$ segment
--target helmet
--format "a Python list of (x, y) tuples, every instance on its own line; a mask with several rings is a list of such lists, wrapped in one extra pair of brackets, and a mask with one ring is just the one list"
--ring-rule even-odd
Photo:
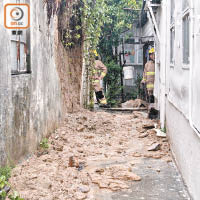
[(155, 53), (155, 49), (153, 48), (152, 47), (149, 51), (149, 54)]

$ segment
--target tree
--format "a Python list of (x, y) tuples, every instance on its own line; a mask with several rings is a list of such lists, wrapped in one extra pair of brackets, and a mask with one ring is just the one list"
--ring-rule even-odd
[(113, 56), (113, 47), (117, 47), (119, 44), (120, 40), (120, 36), (124, 31), (129, 30), (130, 30), (132, 26), (135, 19), (138, 18), (138, 14), (139, 14), (138, 10), (141, 6), (143, 1), (139, 0), (140, 1), (132, 0), (107, 0), (106, 3), (107, 8), (106, 17), (107, 19), (104, 24), (102, 28), (102, 31), (98, 47), (100, 53), (105, 61), (108, 61), (113, 59), (116, 60), (116, 57)]

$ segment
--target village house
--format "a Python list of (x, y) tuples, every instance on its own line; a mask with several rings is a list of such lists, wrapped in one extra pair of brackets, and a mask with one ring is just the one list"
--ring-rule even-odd
[(200, 195), (199, 185), (200, 187), (200, 123), (199, 113), (200, 101), (200, 81), (199, 76), (200, 71), (199, 64), (200, 26), (199, 22), (200, 10), (200, 2), (195, 0), (180, 0), (176, 1), (172, 0), (165, 0), (159, 1), (149, 0), (143, 1), (143, 12), (147, 13), (148, 19), (145, 26), (154, 32), (154, 40), (156, 55), (156, 59), (155, 63), (156, 67), (156, 77), (154, 94), (156, 98), (156, 105), (160, 112), (160, 117), (162, 128), (166, 127), (168, 136), (169, 137), (173, 154), (179, 169), (192, 197), (196, 200), (198, 200)]

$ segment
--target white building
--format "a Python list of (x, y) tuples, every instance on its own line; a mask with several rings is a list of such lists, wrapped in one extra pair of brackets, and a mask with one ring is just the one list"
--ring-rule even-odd
[(171, 148), (176, 161), (185, 182), (188, 187), (190, 193), (194, 200), (200, 200), (200, 116), (200, 77), (199, 79), (200, 69), (199, 65), (200, 61), (200, 0), (170, 0), (154, 1), (148, 0), (144, 1), (145, 7), (144, 9), (148, 12), (148, 20), (147, 25), (151, 24), (151, 28), (154, 32), (155, 36), (156, 62), (156, 70), (155, 93), (158, 107), (160, 111), (160, 118), (163, 127), (166, 126), (171, 145)]

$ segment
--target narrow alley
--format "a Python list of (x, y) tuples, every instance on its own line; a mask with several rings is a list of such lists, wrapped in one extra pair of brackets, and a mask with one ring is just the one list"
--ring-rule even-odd
[[(189, 200), (185, 187), (173, 161), (170, 152), (168, 141), (165, 137), (160, 137), (156, 136), (155, 125), (158, 121), (148, 120), (146, 112), (123, 113), (108, 113), (103, 111), (91, 112), (83, 109), (80, 113), (66, 114), (64, 124), (52, 133), (48, 140), (47, 149), (42, 143), (36, 154), (22, 161), (12, 172), (12, 176), (10, 180), (12, 187), (16, 189), (22, 197), (27, 200), (80, 200), (84, 199), (89, 200), (138, 200), (142, 199), (151, 200), (156, 200), (160, 199), (165, 200), (173, 199), (180, 200)], [(157, 146), (152, 149), (152, 144)]]
[(0, 200), (200, 200), (200, 120), (199, 116), (200, 100), (200, 69), (199, 65), (200, 27), (200, 0), (12, 0), (0, 0), (0, 7), (0, 172)]

